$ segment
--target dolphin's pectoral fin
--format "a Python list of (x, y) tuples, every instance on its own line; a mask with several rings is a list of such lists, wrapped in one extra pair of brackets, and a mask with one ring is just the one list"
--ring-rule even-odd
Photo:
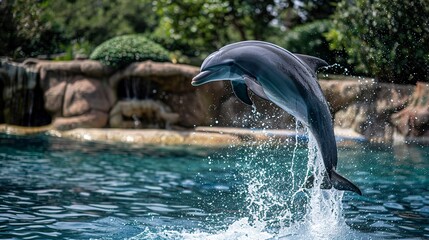
[(316, 57), (300, 54), (293, 54), (296, 56), (305, 63), (316, 73), (317, 70), (321, 67), (328, 66), (329, 64), (324, 60)]
[(243, 78), (245, 82), (249, 89), (250, 89), (258, 96), (266, 100), (270, 100), (269, 99), (266, 95), (261, 85), (258, 84), (254, 78), (246, 75), (244, 75)]
[(244, 103), (248, 105), (253, 105), (253, 103), (248, 94), (247, 87), (245, 83), (240, 81), (231, 81), (231, 86), (232, 84), (233, 91), (237, 98), (238, 98)]
[[(337, 173), (333, 170), (331, 172), (331, 179), (327, 174), (323, 177), (322, 182), (320, 187), (323, 189), (329, 189), (333, 187), (338, 190), (349, 191), (355, 192), (356, 193), (360, 195), (362, 195), (362, 193), (359, 188), (348, 180)], [(303, 188), (310, 188), (314, 187), (314, 183), (315, 179), (314, 175), (313, 175), (308, 178), (304, 184)]]
[(339, 190), (350, 191), (354, 192), (360, 195), (362, 195), (362, 193), (360, 189), (355, 185), (351, 182), (337, 173), (333, 170), (332, 169), (331, 176), (331, 181), (334, 188)]

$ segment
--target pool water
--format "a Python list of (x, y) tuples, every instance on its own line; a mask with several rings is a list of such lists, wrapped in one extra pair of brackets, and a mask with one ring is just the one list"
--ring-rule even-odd
[(0, 239), (422, 239), (429, 238), (429, 147), (406, 145), (391, 147), (359, 143), (339, 148), (339, 161), (338, 172), (352, 181), (361, 188), (364, 196), (332, 190), (306, 189), (299, 188), (309, 173), (308, 160), (314, 153), (302, 139), (300, 143), (286, 143), (282, 146), (232, 147), (226, 149), (147, 147), (132, 147), (127, 145), (80, 142), (42, 135), (26, 136), (0, 135)]

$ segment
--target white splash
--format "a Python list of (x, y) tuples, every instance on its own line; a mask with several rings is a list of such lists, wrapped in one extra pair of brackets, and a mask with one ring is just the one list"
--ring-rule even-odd
[[(291, 173), (284, 179), (274, 179), (276, 182), (289, 181), (288, 189), (276, 190), (272, 181), (276, 176), (272, 176), (262, 168), (245, 173), (246, 183), (246, 198), (248, 217), (241, 218), (221, 230), (210, 232), (183, 230), (165, 230), (161, 232), (151, 233), (143, 233), (131, 239), (177, 239), (194, 240), (198, 239), (219, 240), (225, 239), (232, 240), (298, 239), (363, 239), (368, 238), (350, 229), (346, 224), (342, 212), (342, 204), (343, 192), (334, 189), (324, 190), (320, 188), (325, 170), (321, 155), (317, 150), (315, 138), (309, 134), (308, 151), (308, 161), (305, 173), (305, 177), (293, 175), (298, 167), (302, 168), (303, 164), (299, 164), (300, 159), (296, 156), (297, 145), (295, 146), (292, 160), (297, 162), (288, 166)], [(301, 188), (305, 181), (311, 175), (315, 176), (314, 188), (310, 189)], [(255, 163), (264, 161), (269, 164), (270, 159), (257, 159), (259, 154), (257, 153), (246, 157), (245, 160), (251, 160)], [(257, 151), (263, 151), (262, 147)]]
[(322, 157), (319, 151), (317, 151), (316, 142), (313, 136), (309, 133), (308, 154), (308, 161), (306, 178), (314, 174), (315, 178), (314, 187), (311, 189), (299, 189), (295, 194), (306, 191), (307, 196), (306, 212), (303, 219), (291, 223), (290, 227), (284, 228), (280, 230), (277, 236), (280, 239), (287, 239), (291, 238), (296, 239), (333, 239), (338, 238), (343, 239), (348, 237), (344, 234), (351, 231), (345, 223), (345, 220), (342, 215), (342, 204), (343, 192), (333, 189), (325, 190), (321, 189), (322, 182), (325, 170)]

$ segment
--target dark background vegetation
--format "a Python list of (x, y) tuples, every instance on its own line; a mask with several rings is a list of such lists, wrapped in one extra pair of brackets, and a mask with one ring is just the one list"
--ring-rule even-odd
[(374, 76), (381, 82), (410, 83), (429, 80), (429, 0), (404, 1), (400, 0), (254, 0), (123, 0), (0, 0), (0, 56), (8, 56), (17, 60), (32, 57), (66, 60), (89, 55), (101, 43), (116, 36), (137, 33), (163, 46), (169, 51), (172, 62), (187, 63), (198, 65), (210, 53), (222, 46), (232, 42), (252, 39), (270, 41), (292, 51), (321, 57), (331, 63), (337, 62), (347, 68), (351, 74)]

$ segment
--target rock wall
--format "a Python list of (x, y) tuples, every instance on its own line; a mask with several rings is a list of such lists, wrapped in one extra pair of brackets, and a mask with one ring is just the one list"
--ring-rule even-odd
[(107, 85), (106, 80), (110, 74), (110, 70), (98, 62), (87, 60), (82, 61), (59, 62), (43, 61), (39, 61), (35, 63), (35, 68), (39, 71), (41, 84), (44, 94), (45, 108), (53, 117), (53, 127), (60, 129), (69, 129), (79, 127), (93, 127), (97, 128), (106, 126), (110, 110), (115, 101), (115, 98), (111, 88)]
[(352, 129), (356, 132), (361, 134), (373, 142), (378, 142), (393, 141), (393, 136), (396, 131), (396, 126), (392, 119), (392, 115), (399, 112), (407, 106), (410, 97), (414, 90), (415, 86), (411, 85), (400, 85), (381, 83), (377, 83), (373, 80), (369, 79), (361, 79), (359, 80), (338, 80), (320, 81), (321, 85), (330, 104), (331, 110), (335, 120), (335, 125), (342, 128)]
[[(28, 72), (37, 73), (37, 83), (42, 91), (43, 98), (39, 101), (52, 118), (53, 127), (62, 130), (77, 128), (100, 128), (107, 127), (130, 128), (145, 128), (149, 127), (168, 128), (189, 128), (199, 125), (210, 125), (215, 117), (219, 114), (216, 106), (224, 92), (224, 84), (220, 82), (198, 88), (191, 87), (190, 81), (200, 70), (196, 67), (167, 63), (157, 63), (149, 61), (132, 64), (127, 68), (114, 72), (98, 62), (88, 60), (63, 62), (29, 60), (21, 64), (8, 62), (0, 66), (0, 88), (3, 100), (9, 98), (8, 89), (15, 88), (15, 82), (21, 82), (20, 78), (10, 81), (9, 72), (3, 66), (16, 65)], [(119, 95), (118, 86), (129, 79), (133, 80), (131, 85), (125, 84), (130, 92), (151, 90), (155, 92), (150, 94), (133, 94), (126, 96)], [(0, 121), (5, 115), (14, 116), (0, 104)], [(25, 86), (20, 88), (30, 91), (34, 88)], [(152, 88), (144, 89), (148, 81)], [(22, 125), (16, 122), (5, 122), (9, 124)], [(21, 101), (25, 101), (20, 98), (15, 98)]]
[[(20, 66), (37, 73), (36, 85), (41, 89), (43, 98), (38, 100), (52, 119), (52, 126), (59, 129), (115, 127), (116, 128), (169, 128), (178, 129), (199, 126), (221, 126), (255, 128), (290, 129), (295, 128), (295, 119), (270, 102), (250, 94), (256, 106), (250, 107), (240, 102), (232, 93), (229, 82), (215, 82), (199, 87), (192, 87), (190, 81), (200, 70), (196, 67), (167, 63), (157, 63), (149, 61), (133, 64), (122, 70), (112, 71), (98, 62), (86, 60), (65, 62), (39, 61), (29, 59)], [(405, 139), (425, 138), (429, 137), (428, 131), (429, 121), (429, 89), (428, 84), (418, 82), (417, 87), (413, 85), (399, 85), (378, 83), (369, 79), (349, 79), (325, 80), (319, 81), (329, 103), (337, 127), (352, 129), (374, 142), (390, 142), (398, 135)], [(5, 110), (5, 99), (10, 98), (11, 81), (19, 82), (19, 79), (11, 80), (10, 74), (4, 66), (15, 63), (3, 63), (0, 67), (0, 92), (3, 100), (0, 109), (0, 123), (15, 113)], [(19, 89), (32, 90), (28, 86)]]
[(422, 138), (429, 138), (429, 84), (425, 83), (417, 83), (415, 90), (412, 95), (408, 100), (408, 105), (400, 111), (395, 113), (391, 115), (392, 122), (395, 126), (398, 131), (402, 136), (407, 137), (411, 139)]

